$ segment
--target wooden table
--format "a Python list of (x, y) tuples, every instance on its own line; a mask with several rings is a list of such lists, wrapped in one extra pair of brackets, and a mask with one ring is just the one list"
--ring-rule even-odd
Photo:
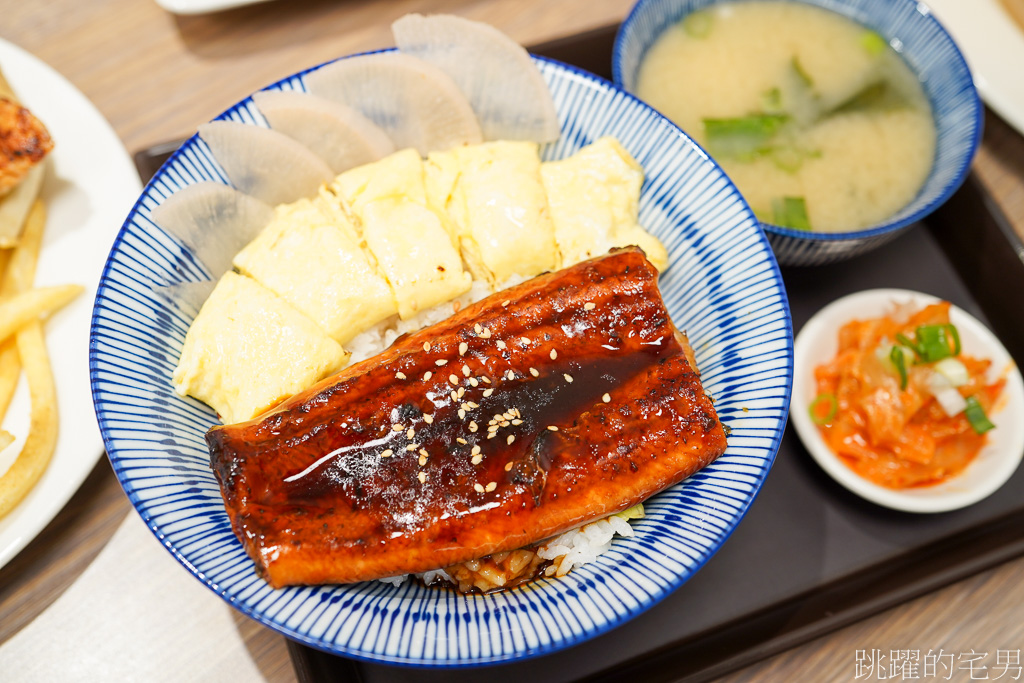
[[(232, 103), (274, 79), (341, 54), (391, 45), (389, 23), (407, 12), (449, 12), (489, 22), (522, 43), (533, 44), (622, 20), (632, 0), (463, 0), (356, 2), (352, 0), (281, 0), (206, 16), (174, 17), (147, 0), (50, 0), (46, 2), (0, 0), (0, 37), (24, 47), (63, 73), (99, 107), (131, 151), (192, 134), (197, 123), (210, 119)], [(730, 676), (728, 680), (850, 680), (854, 678), (854, 651), (868, 649), (944, 648), (948, 652), (1024, 647), (1024, 561), (1023, 557), (782, 654)], [(16, 558), (0, 571), (0, 645), (21, 629), (62, 593), (93, 559), (131, 509), (104, 458), (62, 513)], [(975, 170), (1024, 238), (1024, 138), (990, 114)], [(256, 624), (245, 632), (262, 670), (271, 680), (294, 680), (283, 639)]]

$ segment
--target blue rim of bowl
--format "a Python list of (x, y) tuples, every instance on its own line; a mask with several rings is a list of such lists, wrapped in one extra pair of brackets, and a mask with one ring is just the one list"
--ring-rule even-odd
[[(682, 586), (714, 556), (733, 533), (761, 491), (775, 461), (788, 420), (794, 373), (794, 334), (788, 297), (778, 263), (763, 231), (758, 231), (758, 243), (765, 254), (780, 291), (780, 302), (785, 314), (786, 349), (785, 388), (780, 411), (783, 417), (767, 448), (770, 452), (755, 490), (730, 522), (715, 545), (700, 556), (689, 573), (675, 576), (670, 585), (644, 603), (606, 621), (592, 630), (533, 649), (502, 656), (458, 662), (446, 661), (436, 663), (402, 658), (377, 657), (349, 650), (344, 646), (331, 647), (254, 611), (250, 606), (231, 599), (192, 565), (177, 548), (164, 542), (161, 530), (139, 511), (140, 499), (129, 481), (123, 477), (107, 448), (106, 453), (122, 489), (152, 534), (184, 568), (217, 596), (248, 617), (301, 644), (326, 653), (365, 662), (431, 670), (479, 668), (504, 663), (520, 662), (561, 651), (603, 635), (648, 611)], [(101, 297), (106, 295), (110, 286), (108, 280), (116, 252), (124, 240), (131, 218), (135, 215), (154, 183), (199, 136), (195, 133), (175, 151), (146, 184), (118, 232), (104, 266), (97, 291), (90, 328), (89, 372), (94, 411), (105, 446), (110, 439), (110, 430), (106, 420), (100, 416), (95, 377), (98, 371), (92, 340), (99, 323)], [(532, 60), (549, 63), (597, 85), (618, 92), (641, 107), (648, 109), (664, 120), (676, 134), (692, 145), (723, 176), (728, 188), (754, 220), (755, 225), (760, 225), (749, 206), (732, 181), (716, 162), (680, 128), (648, 104), (609, 80), (570, 64), (530, 53)], [(339, 57), (284, 77), (257, 91), (276, 89), (287, 81), (303, 76), (336, 61), (367, 55), (397, 51), (397, 48), (385, 48)], [(220, 113), (213, 120), (221, 120), (251, 101), (251, 94)]]
[[(820, 242), (859, 241), (898, 230), (922, 219), (944, 204), (965, 181), (982, 139), (984, 127), (984, 109), (969, 67), (959, 47), (942, 23), (930, 11), (920, 14), (924, 20), (933, 22), (954, 48), (954, 58), (967, 75), (971, 86), (974, 128), (970, 151), (964, 158), (955, 174), (936, 198), (910, 215), (899, 220), (885, 223), (880, 226), (866, 230), (843, 232), (816, 232), (787, 228), (756, 219), (764, 230), (782, 236)], [(621, 70), (621, 56), (625, 43), (625, 35), (645, 5), (656, 0), (638, 0), (618, 29), (612, 51), (612, 70), (615, 85), (625, 92)], [(890, 0), (904, 2), (920, 6), (919, 0)], [(691, 139), (709, 159), (713, 159), (706, 151)], [(800, 3), (805, 0), (792, 0)], [(804, 4), (815, 4), (809, 1)]]

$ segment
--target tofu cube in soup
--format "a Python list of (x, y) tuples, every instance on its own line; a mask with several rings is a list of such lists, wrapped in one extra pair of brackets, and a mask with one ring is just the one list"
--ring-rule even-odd
[(395, 299), (387, 282), (361, 247), (355, 229), (341, 211), (333, 211), (319, 199), (312, 201), (306, 199), (277, 207), (274, 218), (257, 238), (235, 256), (234, 265), (239, 271), (253, 278), (307, 316), (336, 341), (341, 344), (397, 312)]
[(214, 408), (226, 424), (248, 420), (266, 411), (288, 397), (343, 367), (350, 355), (311, 320), (268, 289), (249, 277), (228, 271), (221, 279), (204, 305), (187, 333), (181, 357), (173, 375), (174, 389), (181, 395), (190, 395)]

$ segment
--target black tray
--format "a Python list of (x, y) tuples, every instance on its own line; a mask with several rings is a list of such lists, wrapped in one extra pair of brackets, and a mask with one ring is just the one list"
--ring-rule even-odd
[[(821, 471), (788, 427), (773, 470), (743, 523), (701, 571), (661, 603), (617, 629), (572, 648), (539, 658), (481, 669), (427, 670), (352, 661), (288, 642), (298, 677), (303, 683), (324, 681), (477, 683), (483, 676), (491, 683), (545, 683), (551, 681), (706, 680), (744, 666), (1024, 553), (1024, 467), (993, 496), (965, 510), (933, 515), (912, 515), (875, 506), (846, 491)], [(820, 308), (845, 294), (870, 288), (893, 287), (923, 291), (949, 300), (988, 324), (1019, 364), (1024, 358), (1024, 323), (1019, 302), (1024, 289), (1024, 247), (973, 175), (951, 200), (926, 220), (883, 248), (852, 260), (824, 267), (782, 270), (796, 331)], [(614, 25), (533, 48), (534, 52), (569, 62), (608, 78)], [(179, 143), (167, 143), (135, 154), (142, 178), (150, 177)]]

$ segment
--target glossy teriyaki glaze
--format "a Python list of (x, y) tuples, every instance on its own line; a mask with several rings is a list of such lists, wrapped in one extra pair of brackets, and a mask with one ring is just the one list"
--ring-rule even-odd
[(701, 468), (725, 450), (725, 434), (690, 362), (684, 338), (673, 327), (656, 286), (657, 273), (638, 249), (626, 249), (531, 280), (472, 305), (443, 322), (400, 339), (382, 354), (342, 371), (255, 421), (211, 429), (206, 439), (234, 529), (268, 581), (274, 586), (355, 581), (429, 570), (526, 545), (633, 505)]

